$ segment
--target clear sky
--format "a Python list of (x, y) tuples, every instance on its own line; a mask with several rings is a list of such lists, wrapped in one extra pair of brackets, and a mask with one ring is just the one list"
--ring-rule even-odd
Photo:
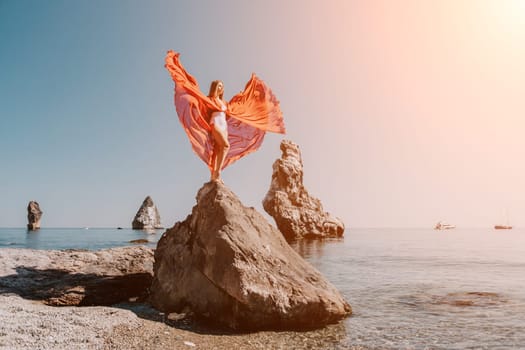
[[(179, 51), (184, 65), (206, 91), (212, 79), (224, 80), (227, 99), (242, 89), (253, 71), (272, 88), (281, 103), (289, 138), (302, 147), (306, 186), (311, 194), (321, 199), (326, 210), (342, 218), (348, 227), (431, 227), (440, 219), (462, 226), (489, 226), (503, 222), (506, 209), (514, 226), (525, 226), (525, 166), (522, 160), (525, 148), (525, 1), (515, 0), (280, 1), (232, 1), (54, 1), (0, 0), (0, 227), (25, 226), (27, 202), (37, 199), (44, 212), (43, 227), (128, 226), (145, 196), (152, 195), (166, 227), (186, 217), (195, 201), (195, 193), (210, 176), (205, 165), (193, 154), (173, 107), (173, 84), (162, 63), (167, 49)], [(273, 162), (280, 154), (281, 135), (268, 134), (261, 149), (228, 167), (222, 176), (245, 204), (262, 210), (261, 202), (269, 186)]]

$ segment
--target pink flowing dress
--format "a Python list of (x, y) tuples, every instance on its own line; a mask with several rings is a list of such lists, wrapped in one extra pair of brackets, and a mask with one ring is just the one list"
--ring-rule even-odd
[[(268, 86), (253, 73), (251, 78), (246, 85), (244, 90), (232, 98), (227, 105), (227, 111), (228, 137), (230, 148), (223, 165), (223, 169), (242, 157), (257, 150), (261, 145), (267, 131), (284, 134), (285, 130), (283, 118), (278, 101)], [(186, 72), (179, 59), (180, 54), (169, 50), (165, 60), (165, 66), (175, 83), (175, 95), (174, 99), (177, 113), (181, 123), (189, 139), (195, 153), (212, 169), (213, 141), (210, 132), (209, 116), (211, 112), (221, 110), (221, 106), (202, 93), (195, 78)]]

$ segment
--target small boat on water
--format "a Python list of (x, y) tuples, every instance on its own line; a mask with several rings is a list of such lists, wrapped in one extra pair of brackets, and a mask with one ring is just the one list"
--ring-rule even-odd
[(443, 230), (452, 229), (456, 228), (456, 226), (451, 224), (445, 223), (440, 221), (435, 225), (434, 229), (437, 230)]
[(513, 228), (513, 226), (511, 226), (509, 222), (509, 217), (508, 212), (506, 209), (504, 214), (506, 221), (505, 220), (506, 224), (504, 225), (496, 225), (495, 224), (494, 229), (499, 230), (509, 230)]

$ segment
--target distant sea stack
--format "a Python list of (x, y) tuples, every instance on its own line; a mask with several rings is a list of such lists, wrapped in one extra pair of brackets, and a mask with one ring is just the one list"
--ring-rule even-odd
[(273, 165), (273, 173), (270, 187), (262, 203), (266, 212), (274, 218), (278, 228), (288, 240), (308, 238), (341, 237), (344, 232), (344, 223), (339, 219), (324, 211), (320, 200), (309, 195), (303, 184), (303, 165), (299, 146), (290, 140), (282, 140), (280, 147), (282, 153), (281, 158), (276, 160)]
[(35, 230), (40, 229), (40, 224), (41, 218), (43, 213), (40, 208), (38, 202), (34, 201), (30, 201), (27, 208), (28, 214), (28, 222), (27, 226), (28, 230)]
[(178, 222), (163, 234), (155, 249), (154, 279), (150, 289), (150, 301), (154, 307), (163, 312), (191, 312), (198, 318), (237, 330), (258, 330), (273, 329), (278, 330), (319, 328), (339, 320), (351, 314), (351, 308), (336, 288), (291, 248), (281, 233), (253, 208), (245, 207), (236, 195), (224, 185), (217, 182), (208, 182), (197, 193), (197, 203), (184, 221)]
[(160, 229), (162, 228), (160, 216), (158, 210), (150, 196), (147, 196), (143, 202), (136, 215), (132, 223), (132, 229)]

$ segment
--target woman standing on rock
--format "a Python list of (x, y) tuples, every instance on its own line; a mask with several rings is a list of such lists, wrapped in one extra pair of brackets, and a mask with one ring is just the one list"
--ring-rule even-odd
[(175, 105), (180, 120), (187, 134), (194, 151), (209, 167), (212, 181), (220, 181), (220, 171), (235, 161), (259, 148), (267, 131), (284, 134), (285, 130), (282, 114), (279, 107), (279, 102), (265, 83), (253, 74), (243, 91), (236, 95), (227, 103), (223, 100), (224, 84), (220, 81), (212, 82), (208, 97), (202, 93), (195, 78), (186, 72), (179, 60), (179, 54), (169, 50), (165, 60), (165, 65), (175, 83)]
[(228, 139), (228, 127), (226, 119), (226, 113), (227, 107), (225, 101), (223, 100), (224, 86), (222, 81), (216, 80), (211, 83), (210, 90), (208, 97), (219, 104), (221, 108), (220, 110), (211, 112), (210, 124), (211, 128), (211, 136), (213, 137), (214, 145), (211, 162), (211, 181), (221, 181), (220, 177), (220, 173), (226, 157), (230, 148), (230, 145)]

